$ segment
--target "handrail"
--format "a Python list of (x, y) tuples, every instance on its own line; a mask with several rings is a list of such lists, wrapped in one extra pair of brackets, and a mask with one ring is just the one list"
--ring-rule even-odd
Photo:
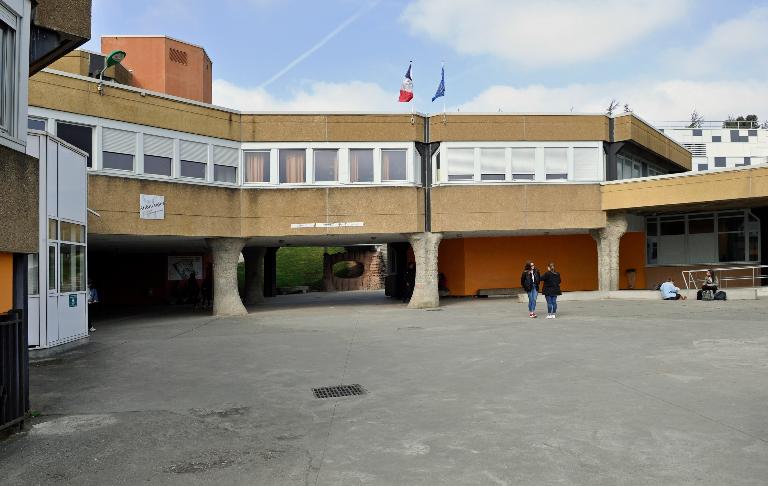
[[(723, 288), (728, 288), (728, 281), (751, 280), (752, 287), (755, 287), (756, 280), (759, 283), (761, 279), (768, 279), (768, 270), (764, 276), (762, 269), (768, 269), (768, 265), (757, 265), (753, 266), (726, 267), (716, 268), (708, 268), (693, 270), (683, 270), (681, 273), (687, 289), (699, 289), (697, 282), (704, 282), (706, 278), (706, 271), (712, 271), (715, 279)], [(729, 276), (728, 272), (744, 272), (749, 271), (752, 275), (741, 275)], [(701, 278), (696, 274), (702, 274)]]
[(685, 121), (680, 120), (676, 121), (654, 121), (652, 125), (658, 128), (681, 129), (757, 129), (766, 127), (763, 122), (750, 120), (704, 120), (694, 123), (689, 120)]

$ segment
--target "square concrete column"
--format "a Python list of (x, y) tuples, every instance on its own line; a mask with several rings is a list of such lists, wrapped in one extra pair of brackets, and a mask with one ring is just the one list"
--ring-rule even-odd
[(438, 280), (438, 251), (440, 242), (443, 234), (426, 232), (410, 236), (409, 240), (414, 252), (416, 264), (416, 270), (414, 290), (408, 308), (418, 309), (439, 307)]
[(264, 257), (267, 249), (260, 247), (249, 247), (242, 250), (245, 266), (245, 276), (244, 303), (247, 305), (259, 304), (264, 302), (264, 293), (263, 289), (264, 281)]
[(608, 215), (605, 228), (595, 229), (590, 231), (591, 236), (594, 238), (597, 244), (599, 290), (604, 291), (619, 290), (619, 250), (620, 240), (626, 231), (628, 224), (625, 214), (615, 214), (613, 215)]
[(208, 245), (212, 249), (214, 295), (213, 312), (214, 316), (223, 316), (246, 315), (247, 312), (241, 300), (238, 289), (237, 270), (239, 256), (246, 242), (244, 238), (211, 238), (206, 240)]

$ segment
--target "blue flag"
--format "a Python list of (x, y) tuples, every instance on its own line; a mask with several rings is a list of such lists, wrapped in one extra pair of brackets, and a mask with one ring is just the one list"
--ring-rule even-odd
[(435, 94), (432, 99), (433, 103), (437, 98), (442, 97), (445, 95), (445, 84), (444, 69), (444, 65), (441, 69), (441, 80)]

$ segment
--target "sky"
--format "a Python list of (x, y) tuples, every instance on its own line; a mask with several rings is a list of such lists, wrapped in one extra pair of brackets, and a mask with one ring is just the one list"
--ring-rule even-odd
[[(93, 0), (92, 40), (83, 47), (99, 52), (99, 36), (114, 34), (166, 35), (204, 47), (213, 63), (213, 104), (246, 111), (372, 111), (438, 113), (443, 111), (480, 112), (604, 112), (612, 98), (649, 121), (687, 120), (694, 109), (708, 120), (722, 120), (728, 116), (755, 113), (762, 121), (768, 117), (768, 1), (732, 0), (357, 0)], [(415, 96), (412, 103), (397, 103), (400, 84), (411, 60)], [(446, 96), (432, 102), (444, 62), (446, 75)]]

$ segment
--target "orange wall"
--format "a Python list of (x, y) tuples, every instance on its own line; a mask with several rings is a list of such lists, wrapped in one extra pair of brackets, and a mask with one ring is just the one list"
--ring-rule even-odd
[[(210, 103), (212, 94), (212, 65), (202, 48), (163, 37), (118, 37), (101, 37), (101, 51), (105, 54), (117, 49), (125, 51), (127, 55), (122, 64), (132, 72), (132, 86), (193, 100)], [(170, 60), (170, 48), (176, 49), (187, 54), (187, 63), (184, 64)]]
[(0, 253), (0, 313), (5, 313), (12, 309), (13, 303), (13, 255), (10, 253)]
[(626, 270), (632, 268), (636, 269), (636, 276), (634, 289), (646, 289), (645, 250), (645, 235), (641, 232), (628, 232), (621, 238), (619, 251), (620, 253), (620, 280), (619, 285), (621, 290), (629, 288)]
[(121, 64), (127, 69), (132, 71), (132, 86), (158, 92), (165, 92), (165, 65), (167, 56), (164, 37), (101, 37), (101, 52), (106, 55), (115, 50), (122, 50), (126, 52), (126, 56)]
[(568, 235), (506, 237), (473, 238), (442, 240), (439, 251), (439, 271), (443, 273), (452, 295), (474, 295), (481, 288), (520, 288), (519, 281), (525, 262), (532, 259), (543, 272), (548, 262), (553, 261), (562, 276), (562, 289), (565, 291), (597, 289), (597, 254), (596, 243), (590, 235), (586, 234)]

